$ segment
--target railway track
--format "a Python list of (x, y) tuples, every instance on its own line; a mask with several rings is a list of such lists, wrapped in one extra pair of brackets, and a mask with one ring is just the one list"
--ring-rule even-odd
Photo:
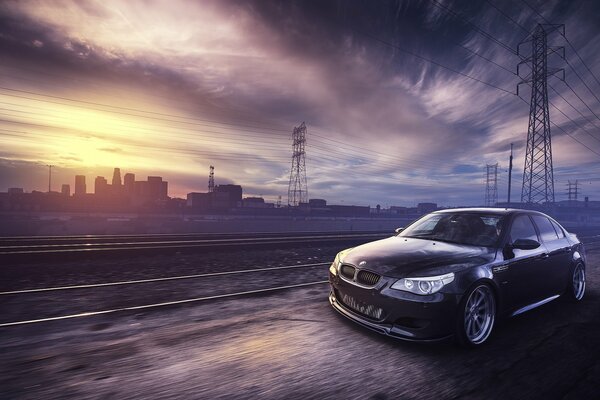
[[(318, 263), (288, 265), (265, 268), (250, 268), (239, 270), (187, 275), (172, 276), (147, 279), (107, 282), (78, 285), (58, 286), (5, 291), (0, 292), (0, 296), (5, 300), (12, 297), (13, 304), (23, 305), (23, 295), (33, 296), (38, 295), (45, 295), (49, 292), (60, 292), (53, 295), (53, 302), (61, 304), (61, 308), (71, 306), (76, 310), (58, 315), (51, 315), (55, 310), (42, 310), (44, 304), (34, 299), (26, 299), (32, 305), (37, 305), (37, 307), (25, 307), (31, 316), (31, 310), (36, 310), (32, 316), (16, 320), (0, 322), (0, 328), (15, 326), (96, 316), (129, 311), (139, 311), (235, 297), (264, 294), (322, 284), (327, 283), (326, 276), (327, 265), (331, 262), (320, 262)], [(270, 279), (260, 278), (249, 280), (236, 281), (234, 286), (240, 287), (240, 289), (223, 293), (207, 293), (202, 295), (190, 297), (181, 297), (171, 300), (164, 300), (143, 304), (127, 305), (137, 300), (139, 292), (130, 291), (130, 295), (121, 298), (118, 305), (100, 309), (77, 310), (77, 305), (71, 303), (73, 298), (78, 299), (95, 296), (88, 293), (90, 289), (115, 289), (123, 297), (123, 293), (120, 287), (145, 284), (160, 284), (171, 281), (188, 281), (212, 278), (226, 278), (233, 276), (261, 273), (271, 273), (277, 271), (303, 269), (305, 275), (297, 276), (286, 276), (282, 277), (286, 284), (269, 283)], [(63, 293), (79, 291), (77, 296), (64, 296)], [(185, 292), (187, 291), (174, 288), (172, 292)], [(5, 307), (12, 306), (6, 301), (2, 301)], [(48, 297), (40, 297), (41, 301), (47, 301)], [(102, 299), (105, 295), (94, 294)], [(246, 286), (256, 286), (251, 289)]]
[(248, 246), (260, 246), (283, 245), (302, 243), (324, 243), (368, 241), (390, 236), (391, 232), (315, 233), (307, 233), (289, 234), (260, 233), (255, 236), (219, 234), (215, 235), (147, 235), (133, 236), (129, 235), (117, 236), (48, 237), (41, 238), (37, 237), (0, 238), (0, 257), (15, 256), (62, 254), (129, 251), (188, 250), (208, 248), (212, 249)]

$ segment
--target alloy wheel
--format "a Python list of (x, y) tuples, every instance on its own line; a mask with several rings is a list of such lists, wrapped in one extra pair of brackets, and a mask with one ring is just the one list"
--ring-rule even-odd
[(582, 264), (578, 264), (575, 268), (573, 275), (572, 283), (573, 287), (573, 294), (576, 300), (580, 300), (584, 297), (586, 283), (585, 274), (585, 270)]
[(465, 305), (464, 316), (464, 329), (466, 337), (472, 344), (479, 344), (484, 342), (490, 334), (494, 325), (496, 309), (494, 295), (489, 287), (485, 285), (481, 285), (474, 289), (471, 293)]

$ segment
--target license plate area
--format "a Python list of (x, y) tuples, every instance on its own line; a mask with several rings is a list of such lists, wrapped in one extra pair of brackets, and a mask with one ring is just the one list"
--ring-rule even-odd
[(381, 320), (383, 316), (383, 309), (374, 305), (363, 302), (359, 300), (352, 296), (338, 290), (338, 299), (348, 308), (368, 318), (375, 320)]

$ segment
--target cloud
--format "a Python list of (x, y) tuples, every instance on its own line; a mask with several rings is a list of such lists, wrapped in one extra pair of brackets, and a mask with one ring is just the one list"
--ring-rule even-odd
[[(517, 77), (502, 68), (513, 70), (520, 59), (474, 29), (473, 24), (514, 49), (526, 33), (493, 8), (482, 3), (462, 1), (441, 3), (459, 12), (458, 17), (429, 2), (400, 1), (373, 4), (351, 1), (344, 2), (182, 1), (75, 2), (66, 0), (49, 2), (4, 1), (0, 7), (0, 48), (7, 58), (0, 70), (10, 87), (31, 93), (0, 91), (0, 101), (11, 106), (0, 129), (27, 130), (18, 137), (0, 134), (12, 157), (48, 163), (60, 158), (64, 168), (124, 169), (152, 171), (172, 182), (172, 194), (179, 195), (204, 189), (208, 165), (216, 164), (221, 181), (241, 183), (251, 195), (264, 194), (275, 198), (286, 193), (291, 153), (290, 130), (304, 120), (308, 124), (307, 165), (311, 197), (348, 199), (361, 204), (386, 203), (400, 205), (423, 201), (458, 204), (480, 204), (483, 197), (482, 171), (486, 163), (506, 162), (511, 143), (515, 144), (515, 170), (522, 167), (529, 107), (518, 99), (451, 70), (511, 91), (516, 87)], [(592, 16), (599, 6), (582, 1), (535, 4), (546, 16), (567, 21), (569, 37), (592, 68), (600, 63), (593, 44), (600, 34)], [(561, 173), (585, 176), (597, 172), (594, 155), (559, 130), (552, 128), (557, 181), (562, 180)], [(575, 125), (551, 110), (553, 121), (592, 148), (599, 149), (597, 142)], [(525, 7), (498, 7), (525, 27), (533, 26), (539, 17)], [(553, 96), (552, 101), (591, 132), (593, 125), (573, 112), (565, 102)], [(572, 80), (567, 80), (589, 105), (595, 100), (582, 83)], [(571, 103), (580, 101), (560, 83), (556, 85)], [(587, 73), (577, 58), (568, 58), (581, 75)], [(410, 53), (418, 54), (450, 69), (421, 60)], [(593, 117), (581, 103), (577, 105), (586, 117)], [(587, 189), (600, 196), (600, 187)], [(373, 36), (393, 45), (379, 43)]]

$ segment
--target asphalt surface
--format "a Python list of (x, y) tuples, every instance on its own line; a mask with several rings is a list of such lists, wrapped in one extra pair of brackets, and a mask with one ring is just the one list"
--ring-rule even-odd
[[(600, 386), (600, 248), (588, 249), (588, 285), (585, 300), (578, 305), (558, 300), (497, 325), (490, 342), (480, 349), (464, 350), (451, 342), (429, 345), (402, 342), (382, 337), (350, 322), (332, 310), (327, 300), (328, 284), (318, 284), (308, 287), (138, 311), (133, 311), (0, 328), (0, 399), (127, 399), (132, 398), (263, 399), (318, 399), (329, 398), (352, 399), (494, 398), (565, 399), (599, 398)], [(0, 271), (1, 291), (107, 282), (328, 262), (340, 247), (328, 247), (146, 256), (109, 260), (3, 266)], [(132, 285), (0, 296), (0, 323), (4, 323), (219, 294), (326, 280), (328, 265), (291, 269)]]

